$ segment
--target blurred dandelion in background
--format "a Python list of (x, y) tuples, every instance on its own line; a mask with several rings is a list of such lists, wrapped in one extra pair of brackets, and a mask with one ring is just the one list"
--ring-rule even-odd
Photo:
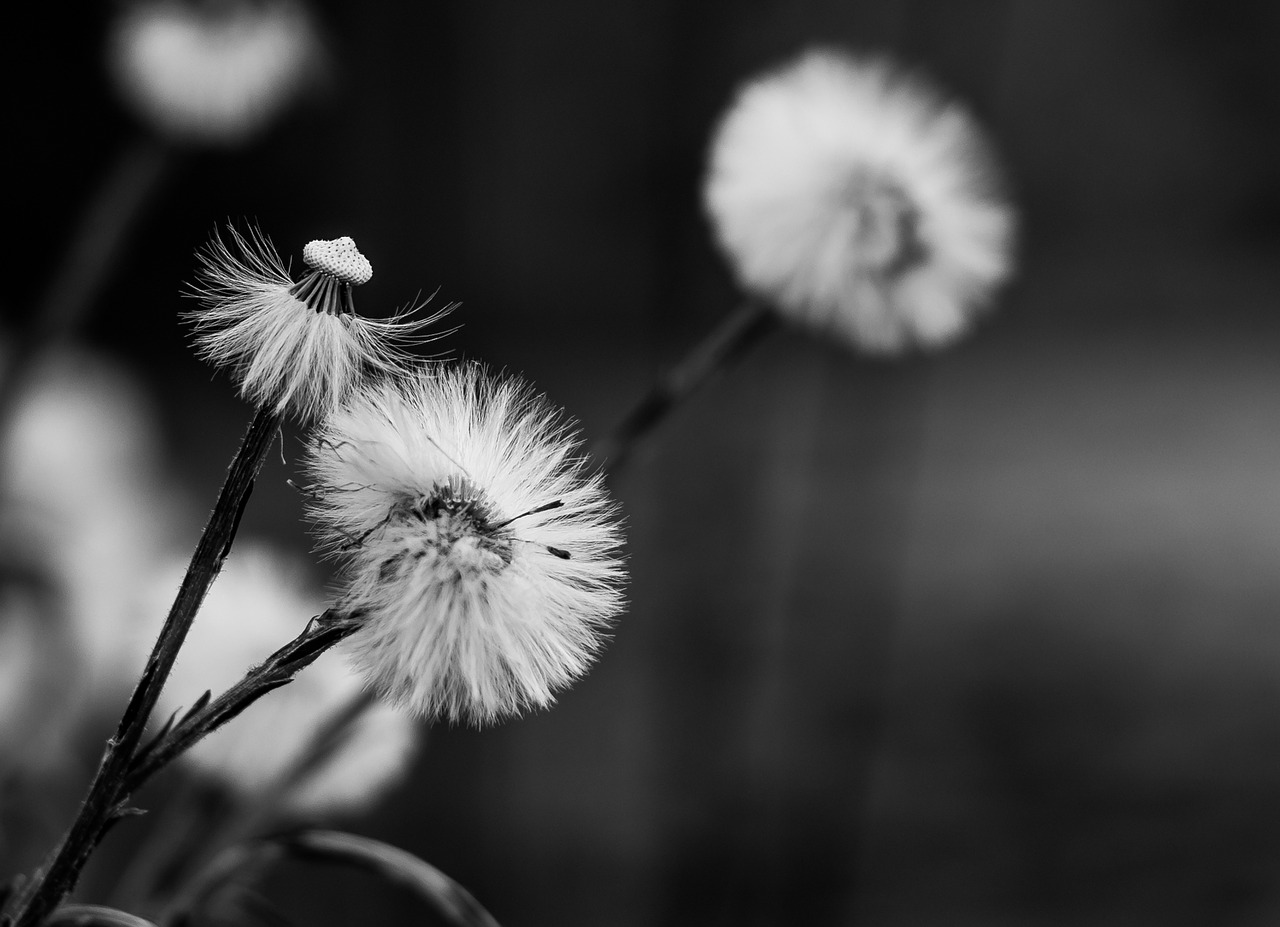
[[(29, 763), (56, 762), (97, 697), (109, 687), (126, 654), (126, 642), (136, 626), (136, 586), (167, 544), (180, 508), (161, 465), (159, 428), (151, 402), (139, 383), (117, 365), (84, 349), (65, 349), (41, 361), (14, 409), (0, 452), (0, 554), (7, 577), (5, 607), (0, 622), (4, 636), (5, 692), (0, 716), (29, 730), (21, 750), (4, 752), (4, 758)], [(37, 682), (19, 696), (18, 676)], [(53, 753), (47, 757), (38, 745), (44, 743)]]
[(965, 109), (885, 58), (859, 59), (834, 50), (808, 51), (796, 61), (745, 84), (719, 124), (711, 147), (703, 198), (718, 241), (743, 287), (772, 303), (786, 318), (839, 338), (861, 350), (880, 353), (946, 344), (960, 335), (1009, 273), (1014, 214), (1000, 191), (1000, 179), (985, 140)]
[[(799, 4), (306, 4), (276, 0), (121, 1), (93, 11), (34, 4), (10, 51), (14, 145), (19, 261), (6, 325), (18, 338), (0, 382), (0, 899), (0, 920), (74, 922), (76, 902), (105, 900), (157, 923), (396, 923), (415, 901), (368, 873), (404, 860), (379, 837), (442, 865), (510, 924), (1263, 924), (1277, 921), (1276, 581), (1279, 444), (1274, 440), (1277, 18), (1271, 5), (950, 3), (943, 0)], [(63, 874), (38, 909), (21, 903), (76, 809), (176, 578), (174, 531), (207, 513), (172, 493), (161, 444), (195, 483), (214, 480), (241, 401), (256, 404), (253, 459), (200, 568), (214, 583), (139, 743), (145, 786), (102, 793), (103, 819), (138, 804), (149, 815), (114, 826), (79, 878)], [(380, 296), (438, 282), (476, 308), (457, 349), (531, 378), (584, 418), (596, 460), (626, 507), (636, 615), (610, 632), (622, 606), (619, 520), (557, 410), (517, 379), (420, 362), (417, 324)], [(269, 663), (275, 644), (339, 621), (352, 637), (150, 778), (168, 717)], [(203, 232), (226, 215), (259, 216), (282, 250), (244, 221), (205, 248), (195, 343), (217, 374), (182, 353), (177, 285)], [(304, 506), (336, 571), (338, 603), (358, 616), (326, 612), (320, 568), (249, 539), (221, 560), (244, 510), (244, 533), (298, 543)], [(48, 355), (79, 336), (134, 360), (155, 394), (83, 349)], [(370, 275), (350, 240), (301, 244), (350, 229), (379, 265), (352, 314), (352, 289)], [(317, 119), (303, 109), (339, 69), (341, 104)], [(418, 879), (481, 924), (450, 882), (417, 866)], [(429, 722), (433, 747), (405, 789), (394, 788)], [(349, 817), (360, 837), (296, 832), (327, 816)], [(497, 729), (468, 730), (558, 699), (562, 707)], [(206, 866), (220, 849), (244, 853), (228, 880)], [(1018, 259), (1017, 312), (994, 316)], [(164, 895), (197, 882), (178, 918)], [(365, 845), (358, 874), (330, 865)]]
[(310, 446), (306, 465), (313, 481), (310, 513), (324, 548), (344, 565), (340, 606), (365, 622), (348, 644), (354, 662), (381, 695), (425, 717), (485, 723), (552, 702), (554, 692), (585, 672), (601, 643), (601, 632), (622, 608), (619, 523), (598, 476), (589, 473), (564, 414), (520, 380), (495, 378), (474, 364), (432, 370), (405, 384), (385, 383), (360, 392), (323, 424)]
[(30, 368), (45, 352), (70, 339), (94, 309), (146, 211), (164, 185), (176, 155), (187, 147), (206, 145), (241, 147), (260, 135), (328, 70), (319, 30), (305, 4), (291, 0), (138, 0), (119, 5), (106, 36), (106, 69), (121, 101), (139, 117), (145, 128), (116, 153), (69, 229), (58, 269), (49, 278), (20, 337), (24, 347), (0, 372), (0, 422)]
[(245, 143), (264, 130), (324, 74), (325, 58), (317, 26), (304, 4), (290, 0), (145, 0), (127, 5), (116, 20), (108, 42), (108, 68), (122, 101), (145, 123), (162, 136), (178, 143), (236, 145)]
[(968, 111), (886, 57), (859, 58), (840, 51), (818, 49), (744, 84), (712, 133), (702, 190), (703, 205), (716, 239), (746, 298), (676, 363), (595, 450), (616, 471), (622, 467), (636, 444), (714, 375), (736, 361), (786, 318), (866, 354), (893, 355), (911, 347), (931, 349), (950, 345), (992, 301), (996, 289), (1011, 273), (1015, 218), (991, 150)]

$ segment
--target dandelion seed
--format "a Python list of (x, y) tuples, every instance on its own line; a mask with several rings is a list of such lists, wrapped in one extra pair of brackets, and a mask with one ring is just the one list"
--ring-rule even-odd
[(318, 32), (304, 5), (288, 0), (225, 0), (219, 3), (195, 3), (178, 0), (146, 0), (128, 5), (114, 26), (108, 49), (108, 67), (124, 102), (159, 133), (181, 142), (239, 144), (259, 133), (290, 105), (322, 70), (323, 60)]
[(617, 554), (620, 532), (599, 475), (588, 476), (563, 415), (519, 381), (493, 379), (476, 365), (445, 368), (403, 384), (383, 383), (360, 392), (326, 421), (308, 451), (314, 494), (311, 510), (322, 544), (346, 566), (340, 607), (363, 616), (366, 624), (347, 641), (354, 662), (381, 695), (424, 716), (485, 723), (552, 701), (554, 692), (585, 672), (600, 645), (602, 629), (620, 612), (623, 570)]
[[(218, 695), (303, 629), (310, 617), (324, 610), (320, 598), (309, 593), (301, 566), (268, 546), (250, 541), (240, 543), (208, 596), (161, 695), (156, 718), (165, 718), (190, 706), (206, 689)], [(220, 783), (244, 799), (270, 792), (304, 755), (330, 719), (362, 691), (361, 678), (338, 653), (324, 653), (289, 684), (266, 695), (226, 725), (195, 744), (181, 759), (194, 774)], [(290, 812), (309, 815), (355, 812), (365, 808), (403, 776), (418, 740), (419, 728), (413, 717), (379, 702), (362, 711), (345, 741), (282, 799)], [(186, 565), (175, 564), (155, 579), (152, 612), (162, 615)]]
[(716, 234), (743, 287), (770, 300), (784, 316), (820, 331), (832, 333), (866, 351), (883, 353), (944, 344), (959, 336), (1009, 273), (1014, 216), (996, 187), (994, 162), (978, 129), (966, 111), (883, 59), (860, 60), (837, 53), (818, 51), (744, 86), (719, 126), (712, 144), (703, 200)]
[(307, 243), (302, 256), (309, 270), (295, 283), (267, 238), (252, 230), (247, 237), (230, 227), (231, 247), (216, 234), (199, 256), (201, 265), (192, 293), (203, 307), (188, 314), (195, 324), (197, 351), (215, 366), (231, 367), (243, 397), (254, 405), (273, 407), (278, 414), (289, 410), (304, 420), (327, 414), (365, 373), (402, 374), (412, 366), (402, 348), (432, 339), (422, 331), (445, 313), (411, 319), (411, 310), (389, 319), (371, 319), (355, 313), (351, 288), (369, 281), (373, 268), (349, 237)]

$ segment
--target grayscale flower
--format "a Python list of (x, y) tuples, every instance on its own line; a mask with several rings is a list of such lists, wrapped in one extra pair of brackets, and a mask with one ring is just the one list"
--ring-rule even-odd
[(883, 59), (862, 60), (831, 51), (812, 51), (788, 65), (746, 84), (720, 123), (711, 147), (703, 199), (718, 240), (743, 287), (771, 302), (783, 316), (869, 352), (890, 353), (912, 346), (939, 346), (959, 337), (1010, 271), (1014, 215), (999, 189), (994, 161), (976, 125), (966, 110)]
[(313, 483), (312, 513), (324, 546), (345, 563), (339, 607), (365, 620), (347, 644), (354, 661), (377, 692), (423, 716), (484, 723), (552, 702), (554, 692), (585, 672), (599, 647), (602, 631), (622, 608), (619, 526), (598, 474), (589, 474), (561, 412), (518, 380), (493, 378), (475, 365), (463, 365), (425, 373), (410, 382), (377, 384), (362, 390), (323, 423), (311, 444), (307, 464)]

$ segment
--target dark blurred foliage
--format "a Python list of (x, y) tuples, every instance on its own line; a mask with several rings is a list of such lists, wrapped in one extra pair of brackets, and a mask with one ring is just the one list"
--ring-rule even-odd
[[(701, 163), (710, 128), (740, 80), (815, 43), (893, 51), (969, 101), (1002, 152), (1023, 217), (1020, 272), (995, 314), (956, 350), (897, 362), (866, 361), (794, 332), (766, 344), (681, 412), (614, 487), (628, 515), (632, 606), (597, 668), (548, 712), (490, 730), (434, 729), (413, 779), (358, 828), (414, 850), (462, 881), (507, 925), (790, 924), (1271, 924), (1280, 920), (1280, 335), (1275, 249), (1280, 232), (1280, 8), (1266, 0), (1214, 3), (1161, 0), (845, 0), (841, 2), (395, 3), (323, 4), (336, 66), (329, 90), (248, 151), (187, 156), (120, 262), (89, 329), (89, 341), (135, 365), (162, 401), (173, 460), (194, 492), (211, 497), (246, 415), (226, 384), (190, 357), (176, 313), (195, 247), (226, 217), (254, 218), (285, 251), (311, 238), (352, 234), (378, 270), (358, 303), (380, 313), (423, 294), (463, 303), (449, 350), (528, 375), (597, 434), (620, 416), (656, 373), (731, 307), (735, 295), (697, 208)], [(4, 32), (10, 274), (2, 310), (18, 322), (52, 269), (72, 217), (134, 127), (100, 76), (105, 7), (41, 4)], [(418, 923), (412, 901), (366, 880), (291, 867), (276, 874), (273, 894), (298, 923)], [(261, 483), (246, 528), (306, 545), (277, 462)]]

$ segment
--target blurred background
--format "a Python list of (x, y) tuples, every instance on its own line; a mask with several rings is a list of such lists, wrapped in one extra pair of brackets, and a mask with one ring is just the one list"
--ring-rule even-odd
[[(193, 358), (178, 314), (197, 248), (227, 218), (254, 220), (293, 259), (308, 238), (352, 235), (377, 269), (357, 303), (375, 315), (428, 295), (464, 326), (440, 348), (527, 376), (599, 436), (737, 300), (697, 203), (710, 128), (742, 80), (815, 44), (892, 52), (968, 102), (1001, 153), (1022, 218), (1019, 271), (994, 312), (956, 349), (892, 361), (868, 360), (800, 331), (772, 337), (678, 413), (612, 485), (627, 515), (630, 607), (596, 668), (549, 711), (483, 731), (435, 726), (409, 780), (350, 828), (410, 848), (458, 879), (508, 927), (686, 924), (1259, 925), (1280, 922), (1280, 265), (1280, 6), (1164, 0), (844, 0), (840, 2), (318, 2), (333, 67), (319, 91), (250, 147), (183, 153), (118, 257), (80, 340), (136, 377), (158, 423), (163, 477), (205, 509), (249, 415), (227, 381)], [(139, 128), (104, 80), (103, 40), (113, 6), (42, 4), (5, 30), (8, 252), (15, 264), (0, 301), (6, 329), (26, 325), (85, 203)], [(419, 923), (414, 900), (364, 878), (294, 866), (276, 872), (271, 893), (295, 923)], [(299, 498), (284, 483), (302, 445), (292, 433), (261, 479), (243, 529), (306, 552)], [(174, 543), (189, 551), (200, 527), (195, 516)]]

